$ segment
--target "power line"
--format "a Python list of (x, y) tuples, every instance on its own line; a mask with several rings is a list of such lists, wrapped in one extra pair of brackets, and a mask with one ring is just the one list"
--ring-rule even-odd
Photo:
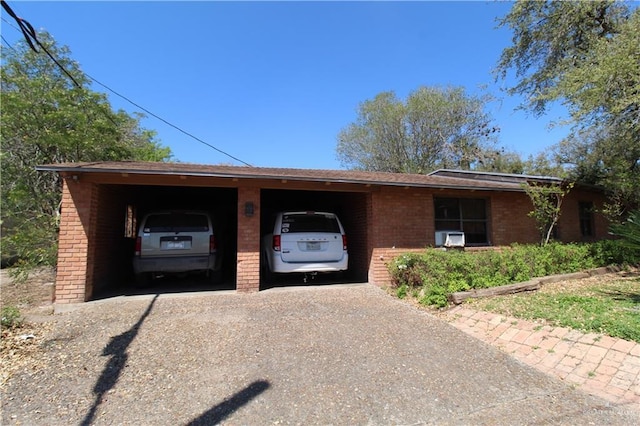
[(212, 145), (188, 132), (173, 124), (136, 103), (125, 96), (115, 91), (109, 87), (102, 83), (97, 80), (91, 76), (85, 73), (91, 80), (128, 102), (133, 105), (159, 120), (179, 131), (197, 141), (215, 150), (220, 153), (225, 155), (247, 166), (252, 167), (252, 165), (220, 149)]
[[(83, 88), (71, 75), (40, 42), (37, 38), (36, 32), (29, 22), (17, 16), (5, 1), (1, 0), (2, 6), (5, 10), (16, 22), (30, 48), (37, 53), (39, 53), (35, 45), (39, 46), (51, 59), (73, 82), (79, 88)], [(253, 167), (252, 165), (226, 152), (203, 140), (177, 126), (168, 121), (107, 86), (86, 73), (83, 73), (94, 82), (121, 98), (150, 115), (191, 138), (220, 153), (249, 167)], [(4, 38), (1, 38), (10, 46)]]

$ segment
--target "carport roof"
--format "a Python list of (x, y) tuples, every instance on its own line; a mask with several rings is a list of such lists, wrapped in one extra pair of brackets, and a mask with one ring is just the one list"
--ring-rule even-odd
[(62, 163), (37, 166), (36, 170), (72, 173), (91, 173), (157, 175), (170, 175), (246, 179), (284, 179), (294, 181), (344, 183), (370, 185), (481, 190), (524, 191), (521, 184), (531, 180), (551, 182), (560, 182), (559, 178), (493, 173), (471, 172), (452, 170), (439, 170), (428, 175), (358, 171), (254, 167), (163, 162), (81, 162), (77, 163)]

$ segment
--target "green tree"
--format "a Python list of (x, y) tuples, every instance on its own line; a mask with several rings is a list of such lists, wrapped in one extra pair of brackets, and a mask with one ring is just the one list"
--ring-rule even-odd
[(630, 213), (626, 221), (622, 223), (615, 224), (611, 226), (612, 235), (613, 234), (620, 237), (623, 243), (629, 250), (633, 250), (636, 254), (640, 255), (640, 209)]
[(498, 76), (504, 78), (514, 69), (517, 83), (507, 92), (522, 95), (528, 100), (522, 106), (541, 116), (550, 102), (562, 102), (568, 109), (573, 126), (571, 134), (554, 148), (557, 163), (569, 168), (573, 180), (603, 186), (611, 195), (610, 213), (619, 214), (640, 204), (640, 101), (640, 9), (631, 10), (625, 1), (518, 1), (500, 22), (500, 26), (509, 27), (513, 32), (513, 45), (503, 50), (497, 69)]
[(384, 92), (360, 104), (356, 121), (341, 131), (338, 136), (337, 155), (342, 164), (348, 168), (363, 170), (403, 173), (427, 173), (439, 168), (470, 169), (494, 160), (501, 153), (495, 147), (495, 136), (499, 130), (491, 124), (491, 119), (484, 110), (488, 99), (469, 95), (460, 87), (421, 87), (409, 94), (405, 102), (397, 98), (394, 92)]
[(573, 187), (573, 183), (542, 183), (531, 181), (523, 185), (523, 186), (533, 205), (533, 209), (529, 214), (535, 221), (541, 237), (541, 245), (548, 244), (553, 234), (553, 230), (557, 224), (560, 217), (562, 204), (565, 197)]
[(140, 116), (131, 117), (123, 111), (113, 112), (104, 94), (94, 92), (89, 89), (90, 81), (71, 58), (67, 47), (59, 48), (48, 33), (38, 33), (39, 40), (72, 76), (78, 86), (44, 53), (31, 50), (25, 42), (2, 49), (1, 96), (2, 113), (0, 117), (2, 192), (2, 258), (16, 257), (30, 264), (51, 264), (55, 261), (58, 213), (61, 193), (61, 182), (57, 174), (35, 172), (35, 165), (70, 162), (114, 160), (135, 160), (162, 161), (171, 158), (170, 148), (161, 146), (154, 138), (154, 132), (139, 127)]

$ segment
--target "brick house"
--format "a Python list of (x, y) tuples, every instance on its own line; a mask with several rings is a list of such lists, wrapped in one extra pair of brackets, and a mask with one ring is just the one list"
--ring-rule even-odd
[[(131, 262), (137, 219), (150, 210), (160, 208), (195, 208), (209, 210), (220, 220), (226, 256), (223, 266), (225, 278), (237, 292), (252, 292), (261, 290), (260, 257), (260, 241), (274, 212), (288, 209), (333, 211), (339, 215), (348, 233), (350, 264), (346, 281), (388, 284), (387, 262), (399, 253), (423, 249), (436, 244), (436, 232), (440, 230), (464, 231), (467, 248), (509, 245), (513, 243), (537, 243), (539, 239), (534, 220), (527, 216), (533, 207), (522, 186), (525, 181), (559, 182), (557, 178), (444, 170), (427, 175), (414, 175), (371, 172), (198, 165), (178, 163), (99, 162), (58, 164), (39, 166), (37, 170), (59, 173), (63, 180), (63, 187), (55, 300), (59, 304), (84, 302), (94, 299), (99, 292), (131, 280)], [(593, 241), (607, 237), (608, 223), (598, 211), (605, 201), (604, 194), (594, 188), (574, 187), (564, 201), (556, 238), (564, 242)]]

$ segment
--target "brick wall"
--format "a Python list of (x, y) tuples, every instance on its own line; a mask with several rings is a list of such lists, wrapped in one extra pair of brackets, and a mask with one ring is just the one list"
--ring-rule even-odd
[(490, 193), (489, 212), (490, 217), (489, 232), (489, 240), (492, 245), (497, 246), (508, 245), (515, 242), (524, 243), (538, 243), (540, 239), (534, 220), (527, 215), (534, 208), (527, 194), (522, 192)]
[[(491, 245), (499, 247), (514, 243), (535, 244), (541, 240), (534, 220), (527, 215), (533, 208), (529, 197), (523, 192), (495, 192), (450, 190), (383, 188), (379, 192), (373, 193), (370, 232), (369, 282), (382, 286), (390, 284), (387, 265), (394, 257), (406, 252), (418, 252), (435, 245), (435, 228), (433, 206), (433, 197), (448, 197), (459, 198), (463, 197), (486, 198), (488, 208), (488, 237)], [(589, 191), (573, 190), (564, 201), (559, 226), (559, 238), (564, 242), (584, 241), (579, 228), (578, 203), (582, 201), (593, 201), (596, 208), (601, 208), (605, 198)], [(594, 213), (595, 237), (588, 240), (607, 239), (608, 224), (602, 214)]]
[(93, 195), (95, 190), (95, 184), (78, 182), (65, 177), (63, 184), (59, 238), (58, 261), (56, 279), (55, 302), (59, 304), (84, 302), (88, 300), (87, 293), (91, 293), (92, 282), (88, 272), (88, 266), (93, 260), (93, 256), (89, 256), (89, 237), (88, 233), (91, 226), (91, 219)]
[[(253, 187), (238, 187), (238, 225), (237, 248), (237, 283), (236, 288), (238, 292), (251, 292), (258, 291), (260, 287), (260, 189)], [(245, 215), (245, 204), (249, 202), (253, 203), (254, 209), (253, 215), (249, 217)]]
[(428, 190), (395, 188), (389, 188), (383, 187), (380, 191), (372, 194), (371, 228), (371, 240), (373, 248), (388, 248), (393, 247), (420, 248), (434, 243), (433, 203), (431, 194)]
[[(612, 237), (608, 233), (608, 223), (601, 211), (605, 202), (605, 197), (601, 194), (596, 194), (580, 189), (573, 188), (564, 199), (558, 226), (559, 237), (566, 242), (586, 242), (599, 240)], [(580, 229), (579, 210), (579, 206), (580, 202), (592, 202), (595, 210), (593, 214), (593, 236), (583, 236)]]

